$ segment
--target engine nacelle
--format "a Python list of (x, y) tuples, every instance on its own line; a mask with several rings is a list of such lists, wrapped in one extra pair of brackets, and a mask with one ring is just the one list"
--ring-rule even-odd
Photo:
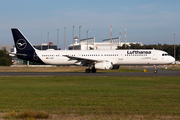
[(107, 62), (103, 61), (105, 62), (99, 62), (95, 63), (95, 68), (98, 69), (112, 69), (113, 65), (112, 62)]

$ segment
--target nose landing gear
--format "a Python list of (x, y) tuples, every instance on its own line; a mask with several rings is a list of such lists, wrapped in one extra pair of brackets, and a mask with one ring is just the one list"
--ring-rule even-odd
[(157, 73), (158, 72), (155, 64), (154, 66), (154, 73)]

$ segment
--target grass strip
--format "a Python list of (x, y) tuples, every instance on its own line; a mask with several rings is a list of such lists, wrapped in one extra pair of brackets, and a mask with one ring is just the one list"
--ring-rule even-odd
[(111, 116), (112, 115), (132, 116), (136, 115), (151, 116), (180, 116), (180, 77), (92, 77), (80, 76), (76, 77), (61, 76), (57, 77), (0, 77), (0, 113), (7, 113), (11, 111), (19, 112), (28, 110), (39, 111), (45, 111), (51, 114), (64, 115), (70, 115), (72, 114), (80, 116), (85, 116), (98, 115), (102, 116), (107, 115)]

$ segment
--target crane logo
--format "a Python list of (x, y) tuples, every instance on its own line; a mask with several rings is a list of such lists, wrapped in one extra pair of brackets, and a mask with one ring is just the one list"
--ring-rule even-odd
[(21, 50), (25, 49), (27, 45), (26, 41), (23, 39), (19, 39), (16, 43), (17, 48)]

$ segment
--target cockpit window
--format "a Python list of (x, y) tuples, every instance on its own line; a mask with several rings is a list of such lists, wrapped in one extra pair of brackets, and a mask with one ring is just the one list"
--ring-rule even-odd
[(162, 56), (171, 56), (168, 54), (162, 54)]

